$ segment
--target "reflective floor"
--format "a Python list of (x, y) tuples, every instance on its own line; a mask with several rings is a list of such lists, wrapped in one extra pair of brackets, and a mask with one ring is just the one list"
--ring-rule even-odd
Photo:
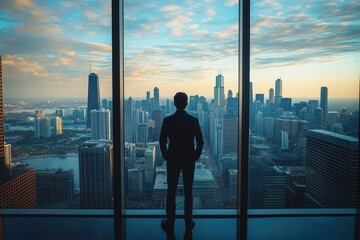
[[(4, 240), (14, 240), (25, 239), (29, 240), (70, 239), (85, 239), (87, 240), (114, 239), (114, 221), (111, 217), (105, 218), (75, 217), (4, 217)], [(355, 217), (270, 217), (266, 218), (249, 218), (248, 223), (248, 240), (298, 240), (302, 239), (313, 240), (357, 240), (355, 236)], [(193, 232), (193, 240), (228, 240), (237, 239), (237, 218), (201, 218), (196, 220), (196, 226)], [(130, 218), (125, 220), (125, 231), (126, 240), (139, 240), (166, 239), (166, 234), (160, 229), (160, 218)], [(183, 239), (184, 229), (184, 224), (182, 219), (176, 220), (175, 229), (176, 239)]]

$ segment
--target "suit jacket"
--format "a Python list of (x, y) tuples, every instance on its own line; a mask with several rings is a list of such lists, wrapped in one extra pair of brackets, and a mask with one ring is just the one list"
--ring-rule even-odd
[[(204, 143), (201, 130), (198, 119), (190, 115), (185, 111), (181, 110), (177, 110), (174, 114), (164, 119), (163, 122), (160, 135), (160, 147), (162, 155), (164, 159), (170, 162), (194, 162), (199, 159), (201, 154)], [(196, 146), (194, 146), (194, 138), (196, 141)], [(167, 140), (169, 140), (169, 143), (167, 147)]]

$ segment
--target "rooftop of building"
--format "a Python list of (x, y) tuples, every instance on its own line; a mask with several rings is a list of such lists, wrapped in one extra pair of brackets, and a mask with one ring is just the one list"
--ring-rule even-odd
[(342, 134), (337, 133), (324, 130), (316, 129), (314, 130), (309, 130), (308, 133), (308, 137), (314, 138), (319, 140), (323, 142), (326, 142), (332, 145), (337, 146), (338, 146), (344, 149), (348, 149), (352, 151), (358, 151), (359, 145), (358, 147), (359, 143), (358, 138), (353, 137)]
[(40, 170), (36, 170), (36, 174), (74, 174), (74, 173), (73, 169), (65, 170), (64, 170), (60, 168), (56, 169), (48, 169)]
[[(201, 163), (196, 163), (194, 178), (194, 190), (198, 187), (204, 186), (208, 186), (208, 184), (213, 184), (215, 187), (215, 181), (213, 176), (210, 170), (204, 167), (205, 166)], [(157, 172), (155, 181), (154, 186), (154, 190), (166, 190), (167, 188), (167, 172), (162, 168), (157, 168), (156, 170)], [(179, 186), (183, 185), (182, 184), (182, 174), (179, 178)]]
[(358, 142), (358, 138), (352, 137), (353, 136), (348, 136), (346, 135), (333, 132), (320, 129), (316, 129), (312, 130), (309, 130), (309, 132), (313, 132), (321, 134), (332, 137), (341, 139), (352, 142)]
[[(2, 171), (1, 169), (1, 174), (3, 174), (3, 175), (0, 179), (0, 185), (7, 183), (16, 178), (30, 171), (34, 171), (34, 169), (32, 168), (30, 168), (26, 165), (16, 164), (12, 164), (12, 166), (10, 167), (4, 167)], [(5, 175), (7, 176), (4, 176)]]
[(98, 139), (100, 140), (89, 140), (83, 143), (81, 147), (86, 147), (97, 148), (101, 148), (112, 145), (112, 141), (110, 140)]

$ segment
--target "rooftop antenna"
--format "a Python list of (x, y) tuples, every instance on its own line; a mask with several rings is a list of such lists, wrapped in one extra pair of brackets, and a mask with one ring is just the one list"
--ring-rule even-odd
[(92, 73), (92, 57), (90, 60), (90, 73)]

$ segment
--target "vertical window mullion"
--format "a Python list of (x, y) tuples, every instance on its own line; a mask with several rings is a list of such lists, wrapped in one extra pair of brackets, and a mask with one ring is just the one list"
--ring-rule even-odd
[(238, 223), (238, 233), (239, 239), (247, 239), (248, 190), (248, 170), (249, 148), (249, 104), (250, 60), (250, 0), (241, 0), (239, 3), (239, 66), (239, 106), (241, 107), (241, 111), (239, 111), (239, 147), (238, 145), (239, 153), (238, 163), (240, 176), (238, 174), (238, 186), (240, 186), (238, 193), (238, 210), (240, 213), (240, 220)]
[(123, 100), (123, 75), (124, 71), (123, 64), (124, 53), (123, 40), (123, 0), (112, 0), (112, 76), (113, 120), (113, 182), (114, 204), (114, 239), (122, 239), (124, 232), (124, 225), (122, 219), (122, 208), (124, 199), (122, 197), (123, 184), (121, 171), (122, 159), (122, 155), (123, 129), (122, 98)]

